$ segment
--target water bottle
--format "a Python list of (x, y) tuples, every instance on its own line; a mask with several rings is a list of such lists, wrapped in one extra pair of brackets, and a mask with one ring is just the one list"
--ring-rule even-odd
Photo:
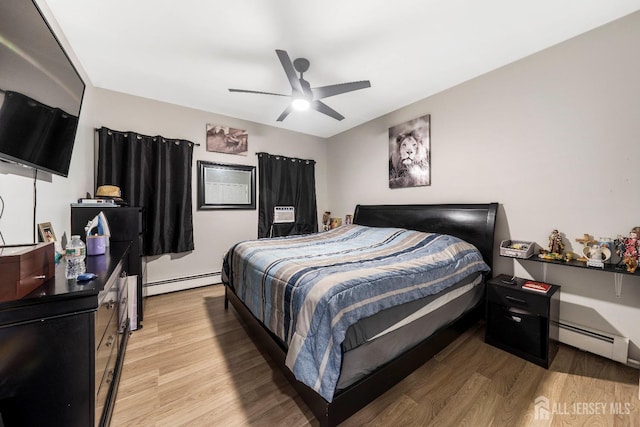
[(67, 245), (65, 249), (66, 267), (65, 275), (67, 279), (76, 279), (81, 274), (85, 272), (85, 265), (86, 247), (79, 235), (73, 235), (70, 242)]

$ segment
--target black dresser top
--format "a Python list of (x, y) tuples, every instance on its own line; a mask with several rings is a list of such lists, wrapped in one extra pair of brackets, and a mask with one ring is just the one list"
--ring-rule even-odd
[(0, 302), (0, 326), (10, 323), (40, 319), (44, 317), (62, 315), (80, 311), (97, 309), (98, 294), (102, 290), (119, 263), (124, 260), (129, 247), (129, 243), (123, 242), (112, 242), (106, 255), (86, 256), (86, 273), (96, 273), (97, 277), (91, 281), (78, 282), (74, 279), (68, 280), (65, 276), (66, 261), (62, 259), (55, 267), (55, 276), (27, 295), (22, 298), (10, 301)]

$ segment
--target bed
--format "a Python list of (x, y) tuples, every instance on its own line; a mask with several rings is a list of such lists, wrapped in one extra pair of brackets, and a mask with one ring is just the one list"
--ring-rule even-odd
[[(441, 350), (482, 317), (484, 304), (484, 281), (492, 264), (497, 203), (483, 204), (410, 205), (357, 205), (352, 226), (344, 226), (330, 232), (289, 238), (266, 239), (234, 245), (226, 255), (223, 268), (223, 281), (225, 285), (225, 309), (231, 303), (242, 318), (248, 331), (261, 342), (323, 426), (337, 425), (383, 393)], [(328, 289), (339, 290), (309, 307), (312, 294), (320, 288), (329, 295)], [(307, 279), (314, 283), (307, 291), (295, 286)], [(357, 295), (352, 289), (363, 290), (365, 298)], [(386, 253), (388, 244), (393, 244), (393, 252)], [(328, 249), (316, 250), (323, 245)]]

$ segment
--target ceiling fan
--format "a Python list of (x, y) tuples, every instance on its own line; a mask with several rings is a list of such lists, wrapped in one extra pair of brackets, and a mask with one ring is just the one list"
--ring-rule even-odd
[[(276, 121), (283, 121), (294, 109), (301, 110), (312, 108), (337, 120), (343, 120), (344, 116), (339, 113), (320, 100), (326, 98), (348, 92), (371, 87), (369, 80), (351, 82), (312, 88), (309, 82), (303, 78), (303, 74), (309, 69), (310, 62), (304, 58), (297, 58), (292, 62), (287, 52), (283, 50), (276, 50), (277, 55), (284, 69), (292, 89), (291, 95), (260, 91), (229, 88), (229, 92), (236, 92), (262, 94), (280, 96), (290, 96), (292, 100), (291, 104), (282, 112)], [(296, 71), (300, 73), (299, 78), (296, 74)]]

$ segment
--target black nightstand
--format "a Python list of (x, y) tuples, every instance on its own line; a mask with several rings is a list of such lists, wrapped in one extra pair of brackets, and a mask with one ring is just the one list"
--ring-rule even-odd
[(558, 347), (558, 333), (560, 286), (552, 285), (548, 292), (544, 293), (523, 289), (522, 285), (527, 279), (516, 278), (514, 284), (506, 284), (512, 277), (505, 275), (501, 275), (487, 281), (486, 312), (486, 327), (485, 342), (548, 369), (557, 351)]

